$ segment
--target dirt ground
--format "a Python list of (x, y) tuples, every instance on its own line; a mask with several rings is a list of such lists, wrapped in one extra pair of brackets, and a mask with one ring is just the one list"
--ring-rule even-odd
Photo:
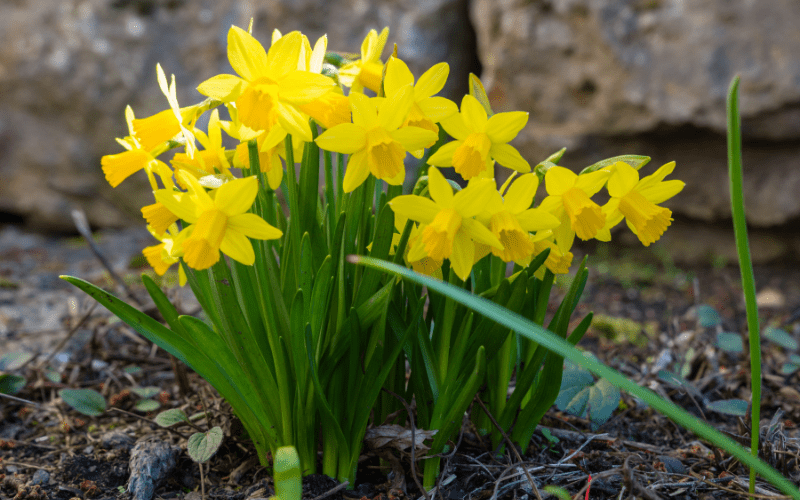
[[(228, 407), (202, 379), (175, 366), (166, 353), (154, 348), (104, 310), (52, 276), (68, 272), (113, 288), (114, 281), (85, 244), (72, 239), (38, 237), (0, 228), (0, 354), (25, 351), (35, 355), (6, 369), (6, 373), (24, 379), (24, 386), (10, 398), (0, 396), (0, 500), (140, 498), (128, 491), (134, 455), (141, 453), (142, 442), (161, 450), (165, 474), (154, 490), (155, 498), (251, 500), (273, 495), (270, 471), (260, 466), (249, 443), (235, 437), (238, 424)], [(718, 333), (731, 332), (744, 338), (746, 324), (738, 270), (729, 266), (679, 268), (653, 253), (638, 261), (624, 249), (591, 257), (592, 272), (576, 318), (593, 310), (596, 323), (579, 345), (642, 385), (648, 386), (743, 443), (750, 443), (747, 421), (709, 409), (708, 403), (733, 398), (749, 400), (749, 370), (746, 340), (743, 353), (720, 347)], [(585, 420), (551, 408), (527, 450), (520, 450), (524, 464), (512, 453), (496, 454), (482, 438), (466, 427), (444, 460), (435, 499), (537, 499), (521, 466), (525, 464), (543, 499), (545, 485), (563, 486), (573, 498), (685, 498), (689, 499), (746, 498), (747, 470), (732, 458), (663, 417), (625, 393), (619, 407), (605, 424), (595, 429)], [(798, 428), (800, 405), (797, 373), (786, 368), (796, 347), (767, 339), (763, 340), (762, 457), (796, 482), (800, 479)], [(304, 499), (355, 498), (361, 499), (424, 498), (413, 480), (410, 454), (364, 452), (355, 487), (347, 490), (330, 478), (318, 474), (304, 478)], [(796, 267), (762, 266), (756, 268), (762, 327), (780, 328), (796, 343), (800, 328), (800, 272)], [(202, 416), (192, 423), (201, 430), (217, 425), (226, 430), (224, 444), (204, 467), (202, 489), (200, 467), (186, 454), (186, 442), (193, 428), (164, 429), (152, 421), (156, 414), (171, 407)], [(143, 302), (146, 295), (134, 278), (144, 265), (137, 253), (149, 240), (136, 231), (104, 235), (98, 239), (99, 250), (113, 257), (112, 267)], [(57, 395), (61, 388), (90, 388), (99, 391), (110, 405), (100, 416), (88, 417), (73, 410)], [(781, 498), (771, 486), (760, 481), (756, 498)], [(173, 292), (185, 312), (197, 307), (186, 294)], [(658, 376), (661, 368), (683, 375), (684, 383)], [(710, 308), (719, 315), (719, 325), (706, 326)], [(155, 388), (147, 394), (132, 388)], [(148, 474), (159, 475), (153, 464)]]

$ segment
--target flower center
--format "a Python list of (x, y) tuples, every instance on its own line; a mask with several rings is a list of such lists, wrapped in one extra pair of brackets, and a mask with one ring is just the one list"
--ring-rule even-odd
[(228, 216), (219, 210), (213, 209), (202, 213), (198, 219), (191, 236), (183, 242), (184, 258), (190, 267), (200, 270), (210, 267), (219, 260), (219, 249), (227, 227)]
[(456, 150), (453, 157), (453, 165), (456, 171), (466, 180), (476, 176), (483, 170), (486, 164), (491, 145), (491, 141), (486, 133), (471, 133)]
[(671, 223), (671, 211), (666, 208), (658, 206), (648, 200), (641, 194), (635, 191), (632, 191), (620, 199), (619, 208), (620, 212), (625, 216), (629, 226), (637, 235), (644, 246), (648, 246), (659, 239), (664, 232)]
[(270, 130), (277, 122), (278, 86), (275, 82), (270, 79), (263, 77), (250, 83), (235, 101), (239, 114), (239, 120), (248, 127), (254, 130)]
[(492, 247), (492, 253), (507, 262), (516, 261), (521, 261), (531, 256), (534, 250), (534, 246), (530, 239), (528, 232), (523, 229), (516, 218), (506, 210), (502, 210), (491, 217), (489, 224), (489, 228), (492, 232), (500, 241), (505, 248), (502, 250)]
[(440, 210), (434, 219), (423, 231), (422, 236), (422, 240), (426, 252), (429, 257), (435, 260), (443, 260), (450, 257), (452, 250), (455, 235), (461, 227), (462, 221), (462, 216), (453, 208)]
[(562, 195), (562, 199), (565, 210), (570, 219), (572, 228), (580, 239), (587, 240), (595, 237), (598, 231), (604, 227), (606, 218), (599, 205), (593, 202), (583, 190), (573, 187), (567, 191)]
[(367, 159), (370, 170), (375, 177), (379, 179), (393, 179), (404, 170), (403, 162), (406, 151), (397, 143), (392, 139), (382, 127), (377, 127), (367, 132)]

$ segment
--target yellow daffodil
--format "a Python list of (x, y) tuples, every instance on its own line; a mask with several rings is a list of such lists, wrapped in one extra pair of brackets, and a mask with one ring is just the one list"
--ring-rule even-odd
[(308, 117), (297, 107), (314, 101), (336, 86), (333, 80), (323, 75), (297, 69), (304, 41), (300, 32), (292, 32), (279, 38), (267, 52), (261, 44), (248, 33), (240, 28), (233, 26), (228, 33), (228, 57), (231, 65), (239, 76), (231, 75), (218, 75), (200, 84), (198, 91), (202, 94), (224, 102), (235, 102), (241, 122), (253, 130), (269, 130), (279, 123), (288, 132), (307, 142), (312, 140)]
[(676, 162), (671, 162), (660, 167), (655, 173), (640, 180), (638, 171), (626, 163), (618, 161), (608, 169), (612, 171), (607, 188), (611, 199), (603, 208), (607, 221), (604, 233), (599, 239), (603, 240), (610, 239), (610, 229), (617, 225), (624, 217), (629, 228), (637, 236), (644, 246), (648, 246), (659, 239), (672, 221), (670, 210), (657, 205), (679, 193), (685, 185), (682, 180), (662, 180), (673, 171)]
[(383, 64), (380, 59), (388, 38), (389, 30), (387, 26), (379, 35), (375, 29), (370, 31), (362, 43), (361, 50), (361, 59), (345, 64), (339, 71), (339, 82), (343, 85), (351, 88), (352, 92), (363, 92), (364, 87), (379, 93), (383, 70)]
[[(540, 268), (534, 275), (542, 280), (545, 268), (555, 274), (567, 274), (572, 263), (573, 257), (573, 253), (569, 251), (563, 253), (553, 241), (554, 237), (552, 230), (538, 231), (536, 234), (531, 236), (531, 240), (534, 245), (534, 250), (533, 255), (537, 255), (546, 249), (551, 250), (544, 264), (544, 268)], [(531, 258), (524, 264), (527, 265), (530, 263)]]
[(349, 96), (353, 119), (353, 123), (340, 124), (324, 132), (315, 140), (320, 148), (350, 155), (343, 183), (344, 192), (350, 192), (363, 183), (370, 173), (392, 185), (401, 185), (405, 177), (404, 160), (407, 151), (417, 150), (435, 138), (435, 134), (431, 131), (411, 126), (400, 128), (413, 101), (413, 88), (407, 85), (389, 98), (379, 100), (379, 104), (362, 94), (354, 93)]
[[(424, 73), (414, 85), (414, 77), (404, 61), (392, 56), (387, 64), (384, 86), (386, 95), (390, 96), (407, 85), (412, 85), (414, 90), (413, 102), (403, 126), (414, 126), (429, 130), (437, 134), (438, 140), (439, 128), (436, 124), (458, 112), (457, 106), (450, 100), (436, 95), (444, 87), (449, 71), (448, 63), (441, 63), (437, 64)], [(424, 150), (419, 150), (411, 153), (418, 158), (422, 156)], [(423, 147), (429, 148), (435, 143), (435, 139)]]
[(118, 154), (106, 155), (101, 158), (101, 166), (106, 179), (112, 187), (116, 187), (127, 178), (140, 170), (145, 170), (150, 181), (152, 189), (158, 189), (154, 174), (164, 170), (169, 171), (168, 166), (155, 157), (164, 152), (163, 143), (158, 143), (153, 150), (145, 148), (136, 136), (134, 125), (135, 116), (131, 107), (127, 105), (125, 114), (130, 135), (122, 139), (118, 138), (117, 142), (127, 150)]
[(421, 196), (411, 195), (398, 196), (388, 203), (397, 215), (408, 218), (426, 225), (422, 231), (421, 242), (413, 246), (408, 257), (409, 261), (416, 261), (425, 255), (437, 261), (449, 259), (455, 273), (463, 280), (467, 279), (474, 263), (475, 251), (474, 242), (482, 243), (503, 250), (503, 245), (495, 235), (478, 221), (473, 218), (484, 210), (492, 197), (498, 196), (493, 179), (477, 179), (455, 195), (451, 186), (437, 168), (431, 167), (428, 173), (429, 191), (433, 200)]
[[(162, 243), (157, 245), (145, 247), (142, 252), (150, 265), (159, 276), (164, 275), (169, 268), (174, 264), (178, 262), (183, 253), (181, 248), (181, 244), (186, 233), (178, 232), (177, 225), (173, 223), (163, 232), (158, 232), (156, 228), (148, 226), (148, 229), (154, 237)], [(179, 285), (184, 286), (187, 280), (185, 273), (181, 265), (178, 269), (179, 279)]]
[(600, 206), (589, 198), (595, 194), (602, 188), (610, 175), (608, 171), (601, 170), (579, 176), (568, 169), (558, 166), (553, 166), (545, 173), (545, 184), (548, 195), (540, 204), (539, 208), (552, 213), (562, 222), (554, 231), (556, 243), (564, 255), (571, 249), (576, 234), (581, 240), (587, 240), (595, 237), (605, 226), (606, 217)]
[(176, 153), (171, 162), (176, 172), (185, 171), (198, 178), (218, 173), (230, 175), (230, 163), (227, 158), (225, 149), (222, 144), (221, 124), (218, 109), (214, 109), (210, 115), (208, 127), (208, 135), (197, 129), (193, 132), (197, 139), (204, 148), (203, 150), (197, 150), (192, 157), (187, 153)]
[(531, 208), (539, 183), (538, 177), (532, 173), (519, 177), (510, 185), (503, 198), (499, 203), (490, 204), (487, 212), (489, 229), (503, 245), (503, 249), (492, 248), (491, 252), (506, 262), (520, 262), (534, 254), (535, 247), (529, 236), (531, 232), (552, 229), (560, 224), (558, 218), (546, 211), (536, 208)]
[(218, 261), (220, 251), (245, 265), (254, 264), (255, 254), (248, 238), (265, 239), (275, 239), (282, 236), (282, 232), (270, 225), (258, 216), (247, 211), (253, 203), (257, 194), (258, 182), (255, 176), (230, 181), (217, 188), (213, 199), (191, 174), (179, 172), (183, 182), (189, 186), (190, 196), (181, 196), (161, 191), (156, 193), (157, 200), (179, 217), (191, 225), (183, 230), (188, 234), (182, 243), (183, 257), (189, 267), (200, 270), (208, 268)]
[(441, 121), (441, 125), (456, 140), (444, 145), (427, 160), (429, 164), (442, 167), (452, 166), (465, 179), (470, 179), (492, 168), (492, 159), (506, 167), (525, 173), (530, 172), (530, 165), (513, 146), (508, 144), (528, 122), (528, 112), (510, 112), (494, 114), (489, 118), (483, 106), (472, 95), (465, 95), (462, 100), (460, 112)]

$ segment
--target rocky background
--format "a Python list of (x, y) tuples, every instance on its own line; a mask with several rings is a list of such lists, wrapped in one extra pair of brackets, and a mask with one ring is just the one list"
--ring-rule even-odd
[(533, 163), (566, 145), (568, 149), (562, 165), (578, 169), (606, 157), (626, 153), (648, 154), (656, 166), (676, 159), (676, 176), (687, 181), (687, 189), (670, 203), (678, 221), (665, 236), (663, 245), (678, 261), (731, 257), (733, 247), (726, 171), (725, 96), (731, 77), (740, 73), (746, 192), (753, 251), (758, 261), (793, 258), (800, 254), (800, 65), (800, 3), (793, 0), (461, 0), (3, 0), (0, 5), (0, 222), (20, 224), (34, 230), (74, 232), (69, 209), (81, 205), (95, 228), (142, 224), (138, 209), (151, 200), (143, 176), (134, 177), (112, 192), (101, 175), (100, 156), (121, 151), (112, 138), (127, 134), (122, 111), (128, 103), (143, 117), (167, 107), (154, 78), (157, 61), (178, 79), (180, 103), (188, 104), (201, 99), (194, 87), (213, 74), (231, 71), (226, 58), (225, 36), (231, 23), (245, 27), (252, 16), (257, 38), (267, 41), (272, 29), (300, 29), (313, 40), (327, 32), (330, 50), (357, 51), (368, 29), (390, 26), (390, 39), (417, 75), (439, 60), (450, 63), (451, 75), (446, 93), (460, 100), (470, 71), (482, 76), (496, 111), (530, 110), (529, 124), (514, 143)]

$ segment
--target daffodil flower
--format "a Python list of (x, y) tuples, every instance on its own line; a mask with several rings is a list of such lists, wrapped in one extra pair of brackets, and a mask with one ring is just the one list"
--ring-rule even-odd
[(408, 257), (409, 261), (416, 261), (425, 255), (435, 260), (449, 259), (456, 275), (463, 280), (467, 279), (474, 263), (475, 251), (474, 241), (502, 250), (503, 246), (497, 237), (474, 217), (484, 210), (491, 198), (498, 196), (493, 179), (477, 179), (455, 195), (446, 178), (433, 166), (428, 172), (429, 192), (433, 200), (415, 195), (406, 195), (395, 197), (389, 204), (396, 214), (426, 225), (422, 231), (421, 241), (412, 247)]
[(644, 246), (648, 246), (658, 240), (672, 222), (671, 210), (657, 205), (679, 193), (685, 185), (682, 180), (662, 180), (674, 170), (675, 162), (671, 162), (660, 167), (655, 173), (640, 180), (638, 171), (626, 163), (618, 162), (608, 168), (612, 171), (607, 188), (611, 199), (603, 208), (607, 221), (601, 240), (610, 239), (610, 230), (625, 218), (628, 226), (637, 236)]
[(267, 53), (261, 44), (248, 33), (240, 28), (233, 26), (228, 33), (228, 57), (231, 65), (239, 76), (225, 74), (216, 76), (200, 84), (198, 91), (202, 94), (224, 102), (234, 102), (239, 112), (239, 119), (251, 129), (268, 131), (278, 123), (288, 132), (307, 142), (313, 140), (308, 118), (298, 107), (313, 101), (331, 90), (336, 85), (333, 80), (323, 75), (297, 69), (303, 42), (301, 33), (295, 31), (283, 36), (276, 41)]
[(173, 157), (171, 163), (176, 172), (185, 171), (198, 178), (219, 173), (230, 175), (230, 163), (227, 158), (225, 149), (222, 144), (221, 124), (218, 109), (214, 109), (210, 115), (207, 135), (199, 129), (195, 129), (194, 134), (204, 149), (198, 150), (191, 156), (187, 153), (176, 153)]
[(136, 136), (134, 125), (135, 116), (131, 107), (127, 105), (125, 113), (130, 136), (123, 138), (117, 138), (117, 142), (127, 150), (117, 154), (102, 156), (101, 161), (101, 166), (106, 179), (112, 187), (116, 187), (126, 179), (135, 173), (144, 169), (148, 176), (152, 189), (158, 189), (154, 174), (165, 169), (169, 171), (168, 166), (155, 157), (164, 152), (165, 148), (159, 143), (152, 149), (145, 148)]
[(320, 148), (350, 155), (343, 183), (343, 192), (351, 192), (365, 181), (370, 173), (392, 185), (401, 185), (405, 177), (404, 160), (407, 151), (412, 151), (420, 148), (435, 138), (435, 134), (428, 130), (410, 126), (400, 128), (412, 103), (413, 89), (407, 85), (389, 98), (381, 99), (377, 106), (373, 100), (362, 94), (353, 93), (349, 96), (353, 119), (353, 123), (340, 124), (324, 132), (315, 140)]
[(339, 71), (339, 82), (343, 85), (351, 88), (351, 91), (362, 93), (365, 87), (377, 93), (379, 92), (383, 71), (383, 64), (380, 59), (388, 38), (389, 30), (386, 26), (379, 35), (376, 30), (370, 30), (361, 45), (361, 59), (345, 64)]
[(513, 146), (508, 144), (528, 122), (528, 112), (509, 112), (493, 114), (489, 119), (486, 111), (476, 98), (466, 94), (462, 100), (460, 112), (441, 121), (441, 125), (456, 140), (444, 145), (427, 160), (429, 164), (442, 167), (452, 166), (464, 179), (468, 180), (492, 168), (492, 159), (506, 167), (525, 173), (530, 172), (530, 165)]
[(532, 173), (517, 178), (510, 186), (502, 199), (496, 199), (495, 203), (490, 203), (484, 216), (479, 218), (482, 222), (485, 217), (489, 229), (503, 245), (503, 249), (491, 248), (492, 253), (506, 262), (521, 262), (533, 255), (536, 247), (529, 236), (531, 232), (552, 229), (558, 226), (560, 222), (557, 217), (546, 211), (536, 208), (531, 208), (539, 183), (539, 178)]
[(545, 184), (548, 195), (539, 206), (540, 209), (553, 213), (562, 222), (554, 231), (556, 243), (564, 255), (571, 249), (576, 234), (580, 239), (585, 240), (593, 238), (605, 227), (606, 217), (599, 205), (589, 198), (595, 194), (601, 189), (608, 179), (610, 172), (603, 170), (581, 175), (576, 174), (568, 169), (558, 166), (553, 166), (545, 173)]
[(156, 192), (156, 199), (181, 219), (192, 225), (184, 229), (188, 233), (182, 243), (183, 257), (189, 267), (200, 270), (209, 268), (219, 260), (220, 251), (245, 265), (253, 265), (255, 258), (253, 247), (248, 238), (265, 239), (276, 239), (282, 236), (282, 232), (270, 225), (258, 216), (247, 211), (253, 203), (257, 194), (258, 182), (255, 176), (229, 181), (218, 188), (212, 198), (191, 174), (179, 172), (183, 182), (189, 186), (190, 196), (182, 196), (162, 191)]
[[(444, 87), (449, 71), (448, 63), (438, 63), (425, 72), (414, 85), (414, 77), (404, 61), (398, 58), (391, 57), (387, 64), (384, 86), (385, 93), (388, 97), (408, 85), (413, 85), (413, 102), (403, 126), (414, 126), (429, 130), (437, 134), (438, 140), (439, 128), (436, 124), (444, 119), (454, 115), (458, 112), (457, 106), (449, 99), (435, 95)], [(425, 151), (421, 149), (411, 153), (420, 158)], [(429, 148), (437, 141), (435, 139), (423, 147)]]
[[(169, 268), (174, 264), (178, 262), (183, 253), (181, 247), (182, 240), (185, 238), (185, 233), (179, 233), (177, 225), (172, 223), (165, 232), (158, 232), (157, 229), (150, 226), (147, 228), (153, 236), (161, 242), (157, 245), (145, 247), (142, 252), (149, 264), (159, 276), (164, 275)], [(187, 280), (183, 267), (179, 266), (178, 270), (179, 276), (179, 285), (184, 286)]]

